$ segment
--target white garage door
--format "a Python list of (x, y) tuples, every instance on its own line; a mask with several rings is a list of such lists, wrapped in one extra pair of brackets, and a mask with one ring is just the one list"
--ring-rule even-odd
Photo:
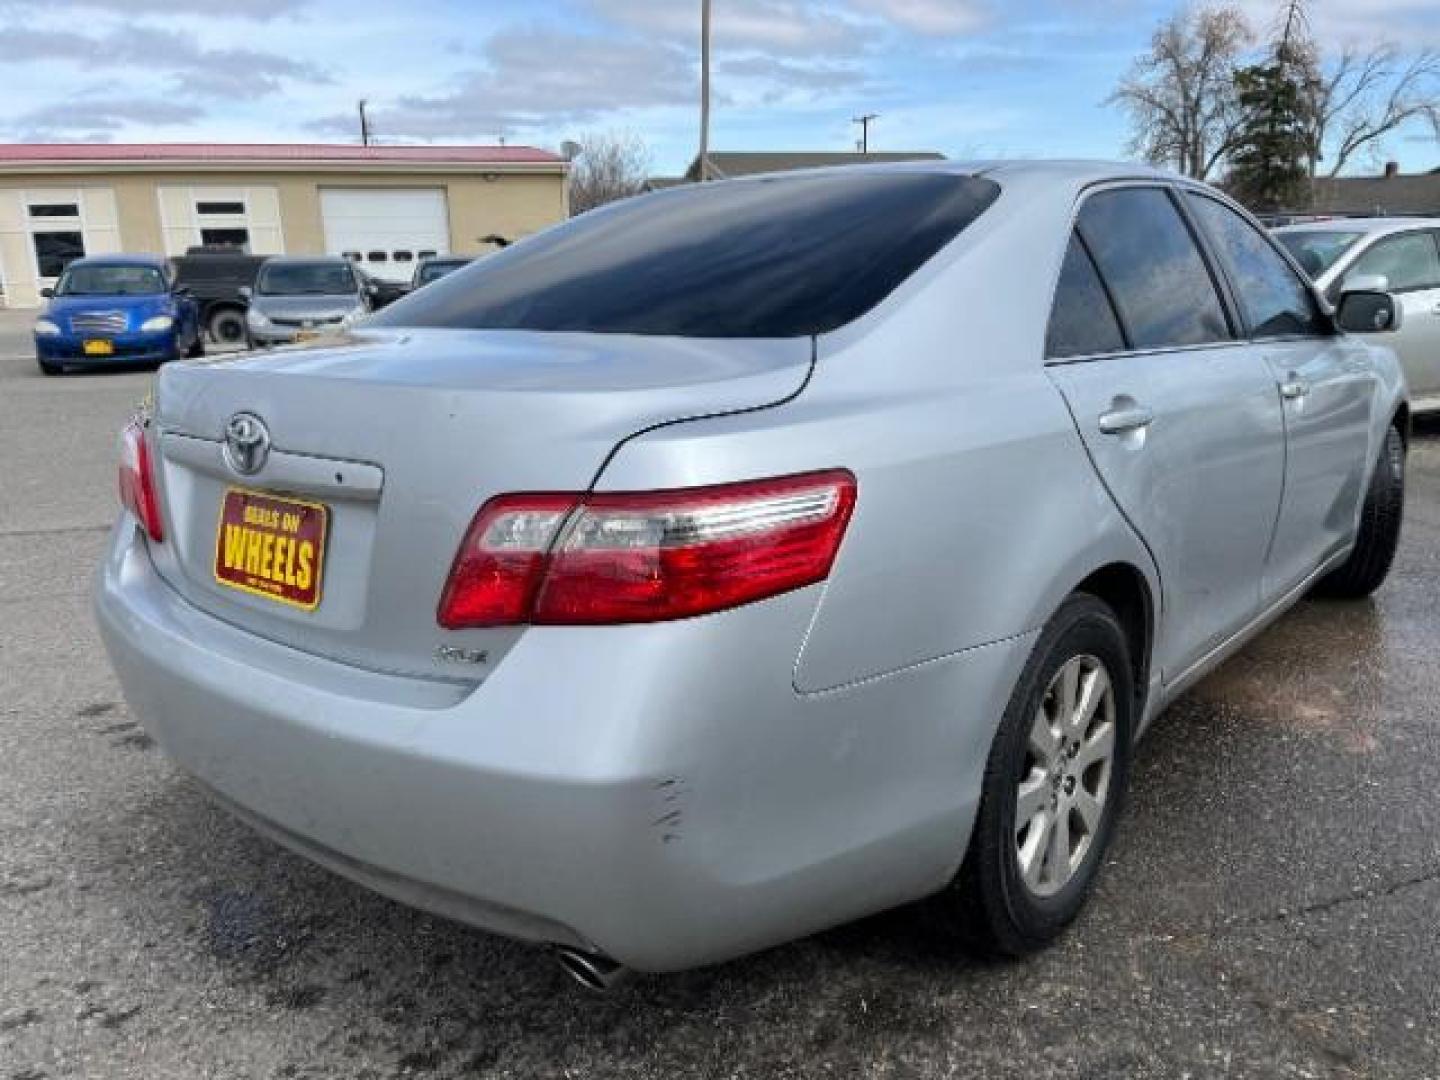
[(373, 276), (392, 281), (408, 281), (419, 258), (448, 253), (448, 218), (444, 188), (321, 188), (321, 208), (327, 253), (357, 260)]

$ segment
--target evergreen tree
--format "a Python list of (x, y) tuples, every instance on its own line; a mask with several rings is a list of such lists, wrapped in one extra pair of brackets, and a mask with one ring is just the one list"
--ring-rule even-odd
[(1314, 47), (1308, 35), (1302, 0), (1288, 0), (1282, 29), (1263, 62), (1238, 69), (1235, 76), (1236, 94), (1244, 118), (1231, 158), (1231, 168), (1226, 185), (1235, 197), (1257, 212), (1308, 207), (1310, 201), (1311, 113), (1317, 69)]

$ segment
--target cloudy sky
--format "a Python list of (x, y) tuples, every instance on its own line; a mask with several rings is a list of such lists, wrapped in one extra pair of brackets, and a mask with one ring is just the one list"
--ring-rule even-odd
[[(695, 152), (698, 0), (0, 0), (0, 141), (348, 141), (356, 138), (355, 101), (368, 97), (377, 136), (385, 142), (497, 142), (554, 146), (583, 132), (616, 128), (636, 132), (650, 144), (655, 172), (679, 171)], [(1175, 0), (716, 0), (713, 147), (720, 149), (849, 149), (856, 135), (851, 116), (875, 111), (872, 149), (938, 149), (952, 156), (1122, 155), (1127, 139), (1123, 120), (1103, 99)], [(1325, 42), (1391, 38), (1411, 48), (1440, 44), (1440, 0), (1312, 0), (1312, 21)], [(1393, 138), (1386, 149), (1410, 170), (1440, 166), (1440, 148), (1429, 131), (1415, 128)], [(1242, 0), (1262, 28), (1274, 17), (1272, 0)]]

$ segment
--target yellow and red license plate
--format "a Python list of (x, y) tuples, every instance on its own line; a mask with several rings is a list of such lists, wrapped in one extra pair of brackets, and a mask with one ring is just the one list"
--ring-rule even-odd
[(88, 356), (108, 356), (114, 353), (114, 342), (107, 339), (87, 339), (82, 342), (83, 353)]
[(215, 580), (220, 584), (309, 611), (319, 606), (329, 511), (326, 505), (238, 488), (228, 488), (223, 498), (217, 529), (214, 568)]

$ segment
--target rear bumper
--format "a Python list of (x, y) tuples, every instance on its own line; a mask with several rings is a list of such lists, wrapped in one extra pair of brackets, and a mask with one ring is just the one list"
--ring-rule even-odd
[(257, 828), (319, 863), (400, 900), (510, 936), (595, 949), (640, 970), (673, 970), (733, 957), (927, 894), (945, 885), (962, 857), (994, 721), (1029, 646), (1028, 637), (979, 649), (839, 692), (805, 696), (792, 689), (791, 664), (815, 605), (815, 589), (706, 619), (649, 627), (530, 630), (481, 685), (469, 687), (369, 673), (254, 637), (190, 606), (157, 575), (128, 516), (118, 525), (95, 587), (96, 610), (105, 643), (132, 709), (172, 758)]

